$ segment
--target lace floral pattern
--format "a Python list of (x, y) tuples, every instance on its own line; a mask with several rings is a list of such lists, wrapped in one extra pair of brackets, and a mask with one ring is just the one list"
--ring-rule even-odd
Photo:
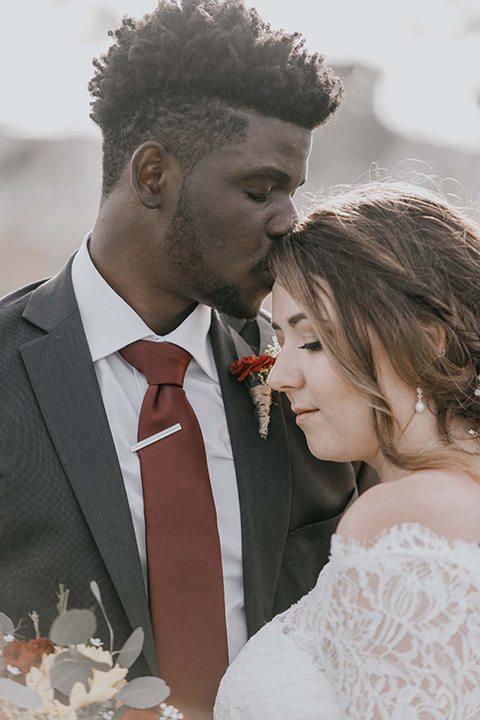
[(337, 702), (333, 693), (332, 687), (322, 672), (296, 642), (293, 634), (284, 633), (277, 617), (252, 638), (231, 666), (221, 683), (214, 714), (215, 720), (340, 720)]
[(229, 670), (221, 685), (217, 702), (216, 720), (288, 720), (480, 720), (480, 547), (460, 541), (450, 542), (418, 524), (406, 524), (388, 529), (370, 546), (335, 535), (332, 540), (331, 560), (320, 575), (316, 587), (296, 605), (263, 628), (247, 645)]

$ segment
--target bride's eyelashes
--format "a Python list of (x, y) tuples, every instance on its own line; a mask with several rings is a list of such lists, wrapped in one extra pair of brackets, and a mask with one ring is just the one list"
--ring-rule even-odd
[(320, 350), (322, 346), (321, 345), (320, 341), (316, 340), (318, 341), (307, 342), (302, 345), (297, 349), (304, 349), (310, 351), (316, 351)]

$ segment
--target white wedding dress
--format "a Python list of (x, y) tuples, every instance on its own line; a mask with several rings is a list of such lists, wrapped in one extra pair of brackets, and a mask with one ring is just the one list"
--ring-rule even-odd
[(480, 546), (462, 541), (450, 542), (417, 523), (391, 527), (369, 546), (333, 535), (330, 561), (321, 573), (313, 590), (287, 611), (273, 619), (252, 638), (229, 668), (220, 685), (214, 716), (218, 720), (480, 720)]

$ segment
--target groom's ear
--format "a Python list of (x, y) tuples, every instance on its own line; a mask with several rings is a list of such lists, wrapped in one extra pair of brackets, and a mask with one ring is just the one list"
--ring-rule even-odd
[(143, 206), (149, 209), (163, 208), (177, 202), (181, 181), (181, 170), (178, 162), (159, 142), (147, 141), (138, 147), (133, 154), (130, 163), (130, 181), (136, 196)]

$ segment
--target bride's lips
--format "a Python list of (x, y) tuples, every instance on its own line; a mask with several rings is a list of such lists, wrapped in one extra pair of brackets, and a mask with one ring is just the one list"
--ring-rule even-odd
[(297, 425), (301, 425), (306, 422), (318, 412), (318, 409), (314, 409), (294, 408), (292, 407), (293, 412), (297, 415), (296, 420)]

